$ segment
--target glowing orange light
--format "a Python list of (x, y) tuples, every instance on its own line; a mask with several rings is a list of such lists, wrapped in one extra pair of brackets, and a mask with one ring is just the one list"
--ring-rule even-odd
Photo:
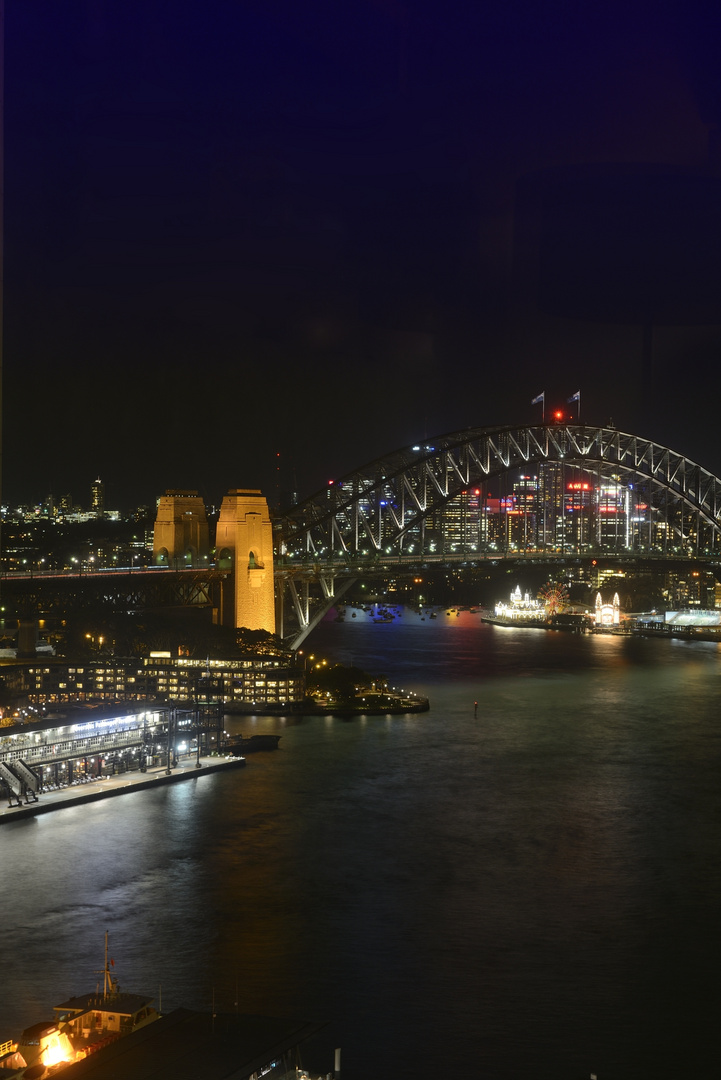
[(66, 1035), (56, 1031), (50, 1033), (47, 1037), (42, 1040), (44, 1044), (41, 1054), (42, 1063), (47, 1067), (51, 1067), (59, 1064), (62, 1062), (71, 1062), (74, 1056), (71, 1045)]

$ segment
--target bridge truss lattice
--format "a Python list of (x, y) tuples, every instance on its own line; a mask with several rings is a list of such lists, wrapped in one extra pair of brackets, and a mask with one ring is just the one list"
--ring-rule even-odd
[[(509, 556), (520, 550), (572, 555), (598, 553), (695, 558), (721, 555), (721, 479), (671, 448), (614, 428), (575, 424), (548, 424), (539, 426), (479, 428), (444, 435), (419, 446), (398, 450), (333, 483), (293, 509), (279, 526), (276, 566), (360, 566), (389, 558), (411, 562), (430, 555)], [(536, 472), (532, 527), (509, 529), (508, 513), (530, 515), (528, 495), (518, 508), (507, 501), (515, 478)], [(467, 513), (464, 528), (462, 501), (473, 490), (479, 499), (476, 514)], [(573, 505), (573, 491), (586, 498), (582, 505)]]

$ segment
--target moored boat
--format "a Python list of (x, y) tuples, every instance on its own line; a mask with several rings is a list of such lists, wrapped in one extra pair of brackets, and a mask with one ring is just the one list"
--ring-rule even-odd
[(152, 1006), (152, 998), (144, 995), (122, 992), (110, 971), (115, 962), (108, 959), (108, 936), (106, 932), (105, 940), (104, 990), (73, 997), (54, 1007), (54, 1019), (36, 1023), (25, 1029), (18, 1039), (0, 1043), (0, 1068), (13, 1069), (11, 1076), (20, 1075), (41, 1080), (94, 1053), (113, 1042), (159, 1019), (161, 1014)]
[(228, 745), (227, 749), (235, 756), (242, 756), (250, 752), (277, 750), (281, 736), (270, 734), (256, 734), (249, 737), (240, 736), (236, 738)]

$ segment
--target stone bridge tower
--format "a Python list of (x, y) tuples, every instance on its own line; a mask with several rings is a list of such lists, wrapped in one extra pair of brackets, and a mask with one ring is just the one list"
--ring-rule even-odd
[(208, 524), (204, 502), (195, 490), (169, 490), (160, 498), (154, 528), (153, 551), (153, 564), (177, 569), (208, 566), (209, 546)]
[(275, 634), (275, 615), (272, 526), (267, 501), (257, 489), (236, 489), (229, 492), (223, 499), (218, 521), (216, 539), (216, 566), (220, 569), (232, 569), (233, 573), (225, 584), (220, 620), (223, 625), (265, 630)]

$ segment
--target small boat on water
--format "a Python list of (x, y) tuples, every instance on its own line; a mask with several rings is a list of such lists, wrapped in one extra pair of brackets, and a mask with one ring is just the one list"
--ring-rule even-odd
[(268, 751), (278, 749), (279, 742), (282, 736), (271, 734), (256, 734), (249, 737), (238, 736), (228, 745), (227, 749), (235, 756), (244, 756), (245, 754), (260, 751)]
[(376, 624), (383, 623), (392, 623), (394, 619), (393, 615), (387, 611), (379, 611), (378, 616), (373, 618), (373, 622)]

